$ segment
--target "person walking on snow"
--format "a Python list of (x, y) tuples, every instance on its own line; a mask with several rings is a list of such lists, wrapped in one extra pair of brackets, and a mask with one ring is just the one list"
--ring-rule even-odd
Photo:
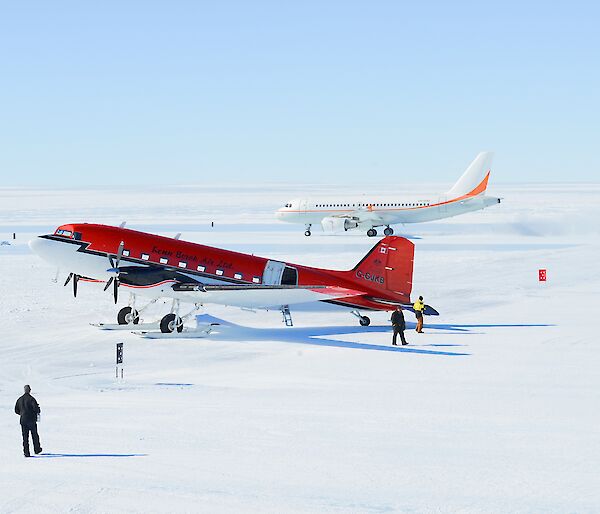
[(402, 345), (409, 345), (405, 338), (404, 332), (405, 328), (405, 321), (401, 306), (397, 306), (396, 310), (392, 313), (391, 318), (393, 329), (393, 334), (392, 345), (397, 345), (397, 335), (400, 334)]
[(417, 321), (416, 330), (419, 333), (423, 333), (423, 314), (425, 307), (422, 296), (419, 296), (418, 300), (414, 303), (413, 307)]
[(34, 451), (37, 455), (42, 452), (42, 448), (40, 444), (39, 437), (37, 430), (37, 417), (40, 412), (40, 408), (35, 398), (30, 394), (31, 390), (30, 385), (24, 385), (24, 394), (16, 401), (15, 408), (15, 413), (20, 416), (20, 421), (22, 432), (24, 457), (30, 457), (29, 440), (29, 432), (31, 432), (34, 447)]

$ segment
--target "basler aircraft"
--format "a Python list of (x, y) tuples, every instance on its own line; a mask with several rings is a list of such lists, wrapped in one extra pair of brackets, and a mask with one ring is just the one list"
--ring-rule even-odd
[(376, 198), (372, 195), (351, 198), (333, 197), (316, 197), (291, 200), (276, 212), (277, 218), (282, 221), (305, 225), (305, 235), (310, 237), (312, 224), (321, 224), (323, 231), (329, 233), (341, 233), (351, 230), (366, 230), (367, 235), (372, 237), (377, 235), (376, 227), (385, 226), (384, 235), (388, 236), (394, 234), (391, 224), (417, 223), (441, 219), (483, 209), (501, 202), (500, 198), (485, 195), (490, 174), (490, 167), (493, 153), (483, 151), (475, 159), (451, 189), (445, 193), (425, 196), (389, 196)]
[[(111, 287), (116, 304), (120, 288), (124, 287), (131, 292), (129, 304), (118, 312), (116, 329), (124, 325), (138, 325), (141, 311), (161, 298), (172, 299), (172, 308), (159, 322), (161, 332), (181, 332), (185, 320), (205, 304), (217, 304), (252, 309), (281, 310), (287, 326), (292, 324), (290, 306), (304, 310), (318, 310), (322, 307), (345, 309), (358, 317), (361, 325), (368, 326), (371, 320), (359, 311), (391, 311), (399, 304), (411, 310), (410, 294), (412, 287), (414, 245), (404, 237), (387, 237), (378, 242), (351, 271), (337, 271), (302, 266), (179, 240), (119, 227), (84, 223), (62, 225), (52, 234), (39, 236), (29, 242), (30, 248), (43, 259), (70, 273), (64, 285), (71, 283), (76, 297), (79, 281), (105, 281), (105, 291)], [(180, 303), (194, 304), (192, 311), (185, 315), (180, 315)], [(141, 307), (136, 304), (137, 295), (149, 298), (149, 303)], [(432, 308), (427, 306), (425, 314), (439, 314)]]

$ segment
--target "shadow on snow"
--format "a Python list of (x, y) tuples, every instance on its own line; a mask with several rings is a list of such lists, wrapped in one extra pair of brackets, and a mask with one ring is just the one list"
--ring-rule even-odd
[(147, 456), (147, 454), (126, 454), (104, 453), (84, 453), (80, 454), (62, 453), (43, 453), (34, 457), (35, 458), (83, 458), (106, 457), (114, 458), (133, 457), (138, 457)]
[[(259, 328), (245, 327), (205, 314), (197, 316), (198, 323), (216, 323), (227, 329), (220, 331), (216, 329), (209, 338), (226, 341), (253, 340), (275, 340), (285, 342), (322, 346), (391, 352), (424, 354), (448, 356), (465, 356), (471, 354), (462, 352), (435, 350), (426, 348), (460, 347), (465, 345), (459, 344), (435, 344), (415, 345), (413, 341), (409, 341), (409, 346), (391, 346), (339, 340), (328, 336), (334, 336), (362, 333), (387, 333), (391, 336), (391, 326), (381, 326), (359, 327), (355, 325), (347, 326), (267, 328)], [(474, 333), (469, 329), (476, 328), (531, 327), (539, 327), (554, 326), (549, 324), (445, 324), (427, 324), (427, 330), (446, 330), (466, 335)], [(415, 323), (407, 322), (407, 337), (410, 337), (410, 329), (415, 327)]]

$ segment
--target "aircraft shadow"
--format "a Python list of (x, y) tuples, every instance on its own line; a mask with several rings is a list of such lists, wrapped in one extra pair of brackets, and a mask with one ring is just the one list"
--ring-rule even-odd
[(107, 457), (117, 458), (132, 457), (138, 457), (147, 456), (147, 454), (125, 454), (103, 453), (93, 453), (79, 454), (57, 453), (43, 453), (31, 457), (38, 458), (84, 458)]
[[(310, 345), (378, 351), (435, 355), (450, 356), (464, 356), (470, 354), (464, 353), (426, 349), (422, 346), (388, 346), (340, 340), (326, 336), (365, 333), (387, 333), (391, 337), (391, 328), (387, 326), (359, 327), (355, 325), (349, 326), (315, 327), (260, 328), (244, 327), (207, 315), (202, 315), (197, 317), (199, 322), (208, 322), (217, 323), (228, 328), (221, 331), (217, 329), (209, 335), (212, 340), (230, 341), (251, 340), (255, 341), (268, 340), (275, 340), (285, 343), (297, 343)], [(453, 345), (436, 345), (439, 346), (463, 346), (455, 344)], [(435, 345), (425, 345), (431, 347)]]
[[(342, 326), (297, 327), (275, 328), (258, 328), (246, 327), (206, 314), (197, 316), (198, 323), (218, 323), (227, 329), (221, 331), (217, 330), (209, 335), (211, 339), (227, 341), (254, 340), (276, 340), (282, 342), (306, 344), (310, 345), (378, 351), (449, 356), (466, 356), (471, 354), (465, 352), (436, 350), (432, 348), (462, 347), (464, 344), (448, 343), (434, 343), (417, 345), (412, 341), (410, 332), (416, 327), (414, 322), (406, 322), (408, 346), (391, 346), (339, 340), (328, 336), (371, 333), (388, 333), (391, 340), (391, 326), (379, 326), (359, 327), (355, 325)], [(547, 327), (556, 325), (539, 323), (521, 324), (431, 324), (427, 323), (426, 330), (445, 331), (462, 335), (471, 335), (478, 334), (472, 329), (485, 328)]]

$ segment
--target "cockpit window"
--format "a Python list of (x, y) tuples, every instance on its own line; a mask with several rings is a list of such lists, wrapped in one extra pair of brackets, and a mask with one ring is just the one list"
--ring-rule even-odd
[(292, 204), (290, 203), (286, 203), (285, 206), (285, 208), (291, 208), (292, 206)]
[(68, 230), (58, 229), (55, 234), (56, 235), (64, 237), (71, 238), (73, 237), (73, 233), (72, 232)]

